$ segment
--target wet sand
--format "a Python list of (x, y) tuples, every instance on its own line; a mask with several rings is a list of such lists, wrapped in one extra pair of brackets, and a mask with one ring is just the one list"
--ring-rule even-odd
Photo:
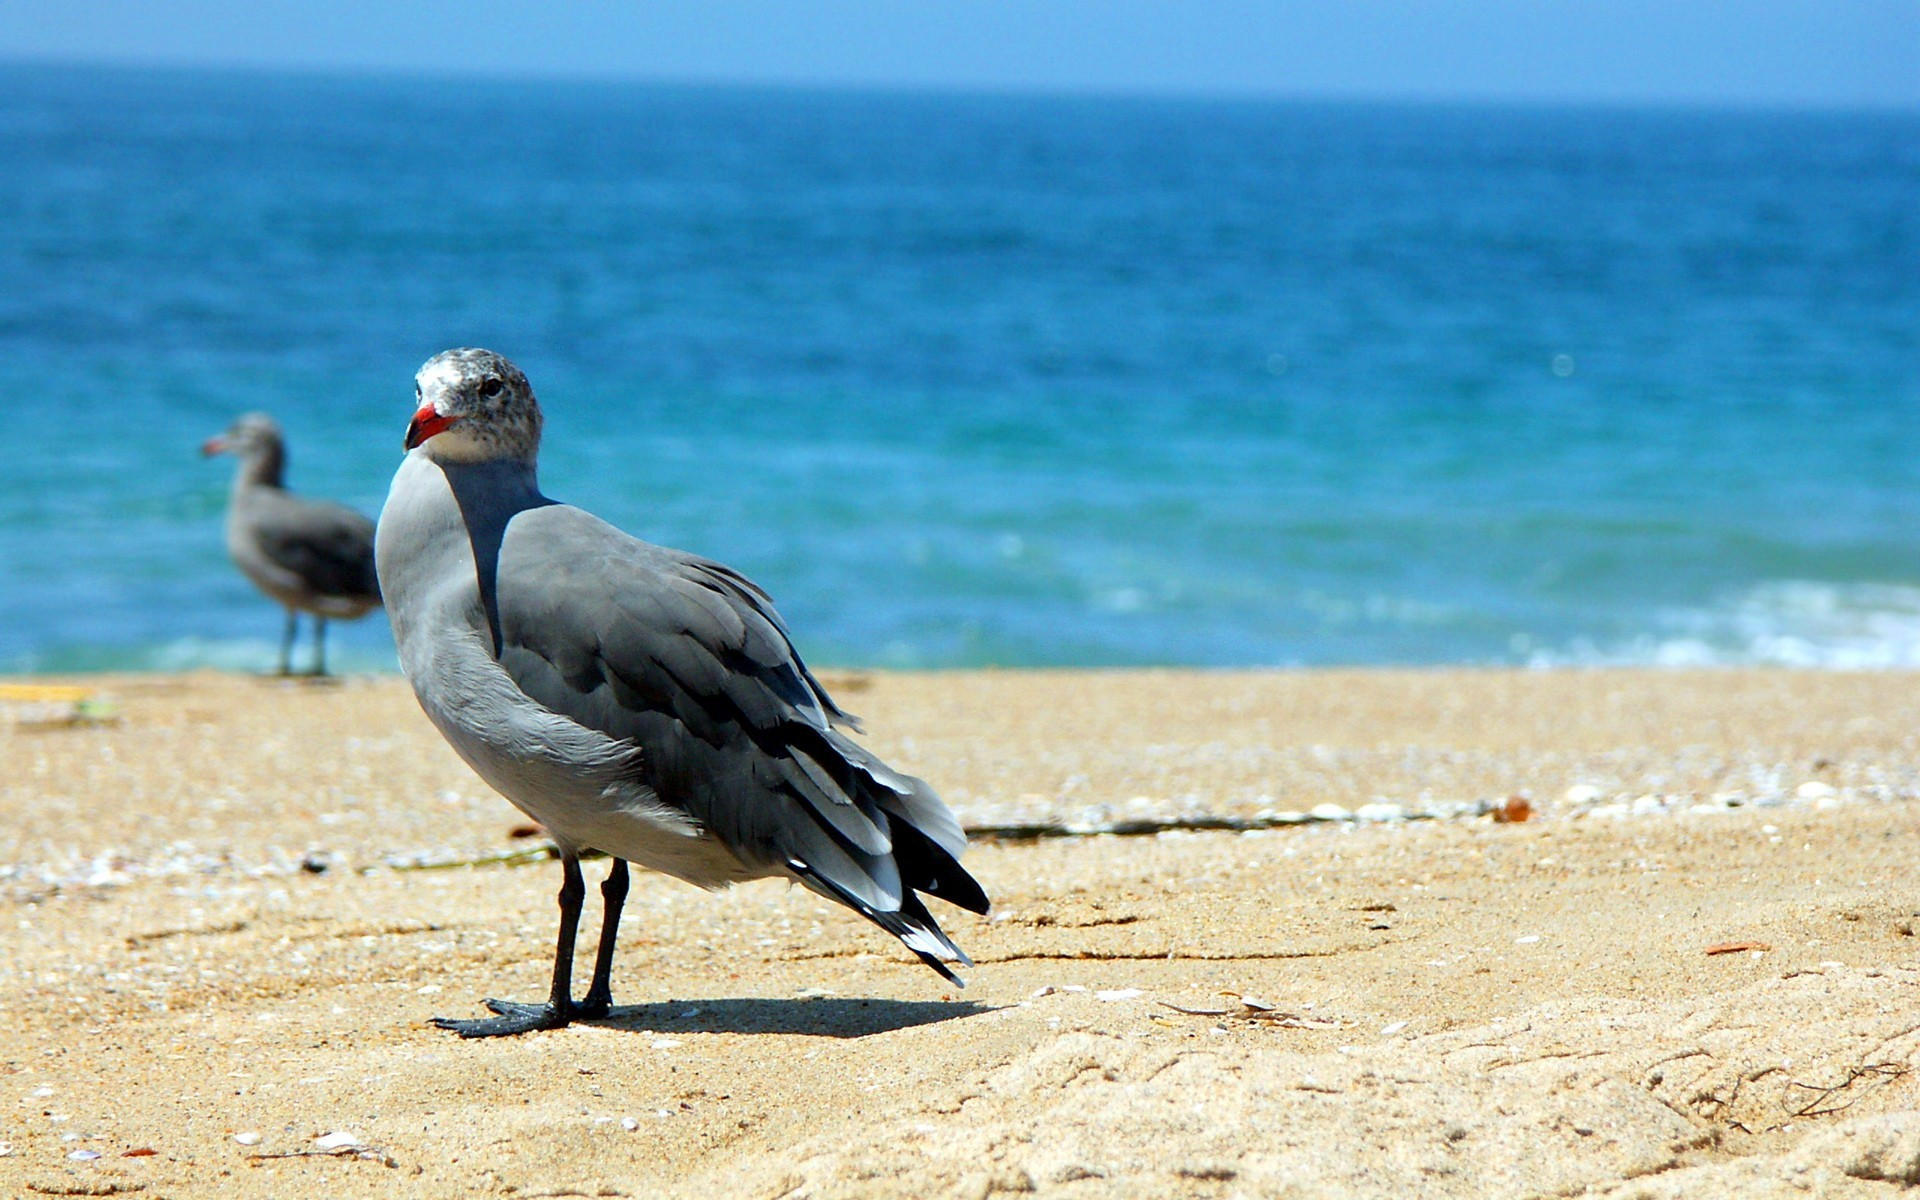
[[(502, 1041), (464, 1043), (426, 1020), (478, 1014), (480, 997), (544, 995), (559, 874), (513, 811), (452, 757), (396, 678), (316, 684), (210, 674), (75, 679), (89, 707), (35, 679), (0, 690), (0, 1013), (0, 1195), (677, 1196), (1683, 1196), (1708, 1194), (1882, 1196), (1920, 1180), (1920, 901), (1913, 868), (1920, 801), (1920, 677), (1896, 673), (1383, 671), (829, 674), (886, 758), (933, 781), (971, 827), (1049, 826), (1078, 836), (981, 840), (967, 860), (998, 905), (990, 917), (938, 913), (979, 964), (957, 991), (856, 916), (772, 881), (713, 896), (656, 876), (635, 878), (607, 1021)], [(1171, 826), (1153, 837), (1098, 832)]]

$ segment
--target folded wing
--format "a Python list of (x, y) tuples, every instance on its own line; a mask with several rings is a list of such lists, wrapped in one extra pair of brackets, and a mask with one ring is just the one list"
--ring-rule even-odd
[(281, 492), (262, 489), (252, 500), (246, 516), (261, 554), (280, 568), (291, 572), (316, 594), (378, 602), (379, 588), (374, 562), (374, 523), (363, 514), (334, 503), (307, 500)]
[(766, 594), (744, 577), (717, 563), (639, 541), (577, 509), (556, 504), (517, 514), (503, 537), (494, 587), (501, 640), (499, 662), (527, 695), (573, 721), (640, 748), (638, 771), (660, 801), (681, 810), (747, 862), (784, 868), (814, 889), (862, 912), (952, 979), (940, 960), (969, 961), (938, 927), (914, 893), (930, 894), (974, 912), (987, 911), (987, 897), (957, 861), (966, 844), (959, 824), (925, 781), (894, 771), (840, 731), (858, 725), (830, 696), (802, 661)]

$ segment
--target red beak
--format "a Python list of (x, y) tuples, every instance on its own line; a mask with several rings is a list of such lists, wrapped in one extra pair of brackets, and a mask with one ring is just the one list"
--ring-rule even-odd
[(201, 452), (203, 456), (213, 456), (222, 453), (228, 448), (224, 436), (217, 436), (208, 439), (201, 445)]
[(431, 404), (425, 404), (417, 411), (411, 421), (405, 439), (405, 448), (409, 451), (453, 425), (459, 417), (443, 415), (437, 412)]

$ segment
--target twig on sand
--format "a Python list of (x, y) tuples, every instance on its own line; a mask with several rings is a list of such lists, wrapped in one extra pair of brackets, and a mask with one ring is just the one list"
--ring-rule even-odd
[(1773, 947), (1768, 943), (1750, 940), (1719, 943), (1707, 947), (1704, 952), (1708, 957), (1743, 952), (1769, 952)]
[[(543, 843), (536, 846), (486, 854), (475, 857), (448, 859), (391, 858), (384, 864), (387, 869), (398, 871), (425, 871), (488, 866), (522, 866), (559, 859), (559, 849), (552, 843)], [(604, 857), (599, 851), (587, 851), (580, 854), (581, 859)]]
[(1210, 1017), (1228, 1017), (1263, 1023), (1275, 1027), (1305, 1029), (1341, 1029), (1343, 1022), (1332, 1019), (1314, 1017), (1283, 1011), (1261, 1000), (1232, 993), (1224, 993), (1238, 1002), (1236, 1007), (1189, 1007), (1166, 1001), (1157, 1001), (1161, 1006), (1184, 1015)]
[(1306, 823), (1299, 814), (1285, 814), (1244, 818), (1208, 815), (1178, 818), (1142, 818), (1100, 823), (1028, 822), (968, 826), (965, 831), (970, 839), (1016, 841), (1105, 836), (1150, 836), (1173, 831), (1250, 832)]
[(1857, 1065), (1850, 1068), (1846, 1078), (1838, 1084), (1826, 1086), (1789, 1081), (1788, 1087), (1806, 1090), (1814, 1093), (1803, 1105), (1792, 1112), (1793, 1117), (1810, 1117), (1828, 1115), (1842, 1111), (1856, 1103), (1869, 1088), (1846, 1099), (1844, 1103), (1828, 1104), (1829, 1100), (1862, 1079), (1871, 1077), (1877, 1084), (1883, 1084), (1906, 1075), (1910, 1069), (1904, 1064), (1893, 1062), (1877, 1062)]
[(383, 1152), (369, 1148), (342, 1148), (330, 1150), (305, 1150), (270, 1153), (257, 1153), (246, 1156), (253, 1161), (317, 1157), (371, 1161), (390, 1168), (398, 1167), (397, 1161)]
[(356, 1142), (341, 1141), (334, 1144), (325, 1144), (329, 1139), (321, 1139), (322, 1145), (311, 1148), (287, 1151), (250, 1153), (246, 1157), (251, 1161), (289, 1159), (309, 1157), (348, 1158), (378, 1163), (392, 1169), (398, 1166), (397, 1161), (383, 1149)]

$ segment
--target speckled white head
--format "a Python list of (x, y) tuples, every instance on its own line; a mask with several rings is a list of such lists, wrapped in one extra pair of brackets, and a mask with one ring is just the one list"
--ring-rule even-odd
[(404, 445), (440, 462), (479, 462), (510, 457), (532, 462), (537, 458), (543, 419), (527, 378), (509, 359), (491, 351), (474, 347), (444, 351), (426, 362), (416, 374), (416, 409)]

